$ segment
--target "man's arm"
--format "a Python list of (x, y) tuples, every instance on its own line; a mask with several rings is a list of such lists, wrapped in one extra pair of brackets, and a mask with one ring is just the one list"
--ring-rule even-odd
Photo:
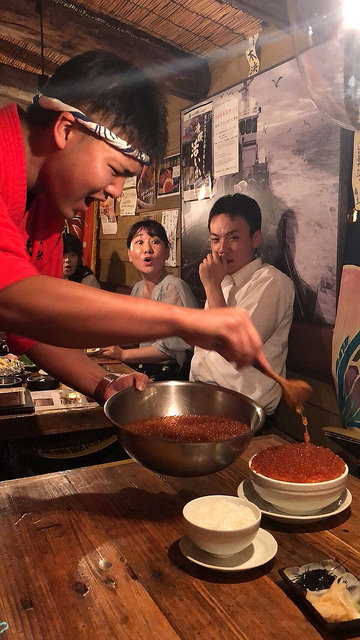
[[(107, 373), (104, 368), (98, 365), (81, 351), (76, 349), (67, 349), (39, 343), (36, 343), (27, 353), (31, 360), (56, 378), (60, 380), (64, 383), (87, 396), (93, 397), (94, 392), (99, 383)], [(139, 373), (135, 373), (128, 376), (120, 377), (113, 382), (106, 397), (119, 390), (127, 388), (135, 384), (136, 388), (140, 390), (145, 388), (147, 381), (147, 376)]]
[(14, 332), (50, 344), (72, 348), (79, 348), (153, 340), (159, 337), (178, 336), (183, 338), (187, 343), (218, 351), (224, 357), (240, 366), (248, 365), (257, 357), (261, 357), (261, 341), (247, 313), (242, 309), (199, 310), (157, 303), (149, 300), (116, 294), (83, 286), (77, 283), (39, 275), (26, 278), (15, 283), (0, 291), (0, 329)]
[(107, 357), (114, 358), (118, 358), (123, 362), (127, 364), (140, 363), (160, 363), (169, 361), (169, 357), (165, 353), (150, 345), (145, 347), (131, 348), (125, 349), (115, 345), (99, 349), (101, 354)]

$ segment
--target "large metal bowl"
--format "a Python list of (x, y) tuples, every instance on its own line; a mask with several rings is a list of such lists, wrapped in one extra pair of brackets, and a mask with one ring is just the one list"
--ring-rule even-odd
[[(260, 429), (264, 421), (264, 412), (259, 406), (247, 397), (234, 391), (217, 386), (185, 381), (163, 381), (148, 384), (144, 391), (137, 391), (134, 387), (117, 393), (107, 400), (104, 410), (107, 417), (117, 429), (119, 441), (128, 454), (144, 466), (154, 471), (173, 476), (190, 477), (211, 474), (229, 466), (245, 448), (254, 434)], [(188, 414), (222, 416), (237, 419), (249, 425), (250, 429), (247, 433), (225, 440), (206, 442), (186, 442), (136, 434), (126, 429), (126, 424), (133, 421), (161, 416), (184, 415)]]

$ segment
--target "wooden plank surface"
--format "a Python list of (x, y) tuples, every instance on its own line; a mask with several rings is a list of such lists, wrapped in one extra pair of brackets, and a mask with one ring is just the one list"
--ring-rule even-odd
[(353, 495), (352, 508), (336, 517), (306, 526), (283, 524), (263, 517), (261, 526), (270, 531), (278, 541), (279, 549), (276, 558), (262, 567), (246, 572), (221, 573), (194, 565), (184, 558), (179, 549), (179, 541), (184, 532), (181, 510), (187, 501), (197, 496), (216, 493), (235, 494), (238, 484), (247, 474), (248, 459), (260, 448), (281, 442), (276, 436), (263, 436), (254, 439), (239, 460), (222, 472), (209, 476), (185, 479), (163, 477), (146, 470), (136, 463), (116, 463), (0, 483), (0, 533), (1, 539), (0, 618), (10, 626), (3, 637), (10, 640), (118, 639), (201, 640), (258, 640), (262, 639), (291, 640), (329, 638), (320, 628), (316, 629), (287, 595), (278, 575), (278, 568), (318, 560), (334, 554), (353, 571), (358, 572), (360, 553), (359, 501), (360, 483), (356, 478), (349, 478), (349, 488)]

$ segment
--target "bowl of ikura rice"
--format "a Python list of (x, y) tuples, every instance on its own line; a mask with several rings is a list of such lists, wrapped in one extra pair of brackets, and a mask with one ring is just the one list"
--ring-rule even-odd
[(306, 515), (315, 513), (328, 506), (339, 499), (346, 487), (348, 468), (342, 459), (329, 449), (321, 446), (303, 442), (304, 443), (292, 443), (268, 448), (260, 451), (249, 460), (250, 476), (253, 487), (260, 497), (272, 504), (278, 509), (289, 514)]

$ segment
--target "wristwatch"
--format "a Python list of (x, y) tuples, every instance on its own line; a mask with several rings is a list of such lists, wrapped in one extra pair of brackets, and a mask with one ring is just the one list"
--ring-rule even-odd
[(104, 397), (107, 390), (110, 386), (119, 376), (113, 373), (108, 373), (102, 378), (96, 387), (92, 395), (95, 400), (103, 407), (105, 401)]

